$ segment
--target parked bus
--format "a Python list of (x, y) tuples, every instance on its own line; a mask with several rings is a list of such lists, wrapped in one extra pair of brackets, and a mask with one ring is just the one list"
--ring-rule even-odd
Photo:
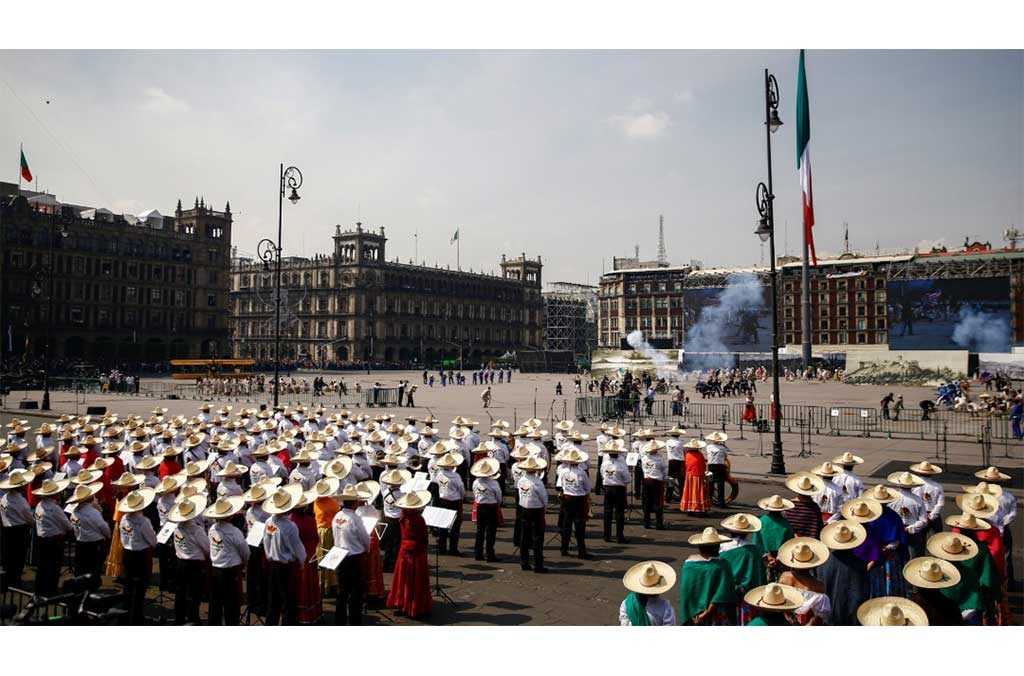
[(230, 379), (247, 378), (253, 375), (253, 368), (256, 362), (252, 359), (177, 359), (170, 362), (172, 369), (172, 377), (177, 380), (193, 380), (197, 381), (209, 379)]

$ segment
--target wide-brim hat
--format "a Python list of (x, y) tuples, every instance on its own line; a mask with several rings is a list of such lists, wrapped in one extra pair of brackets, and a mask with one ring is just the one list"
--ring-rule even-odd
[(54, 424), (48, 423), (42, 423), (36, 431), (37, 434), (42, 435), (52, 434), (56, 428)]
[(517, 463), (518, 468), (522, 471), (538, 471), (546, 469), (547, 465), (547, 461), (534, 455), (529, 455), (528, 457), (522, 460)]
[(113, 459), (106, 457), (97, 457), (93, 462), (87, 469), (90, 469), (96, 471), (102, 471), (112, 466), (114, 463)]
[(142, 485), (144, 481), (142, 476), (127, 471), (123, 473), (116, 479), (110, 482), (111, 485), (121, 488), (133, 488)]
[(213, 519), (224, 519), (229, 518), (244, 510), (245, 502), (242, 496), (224, 496), (219, 498), (202, 512), (203, 516)]
[(723, 528), (731, 532), (748, 534), (757, 532), (761, 530), (762, 526), (761, 520), (756, 516), (746, 513), (739, 513), (728, 516), (719, 523)]
[(571, 448), (567, 450), (559, 453), (555, 457), (555, 461), (571, 464), (579, 464), (589, 460), (589, 455), (575, 448)]
[(224, 468), (217, 472), (216, 475), (222, 477), (239, 477), (248, 472), (250, 470), (244, 465), (230, 460), (225, 464)]
[(883, 510), (882, 503), (870, 498), (860, 497), (848, 501), (841, 506), (840, 511), (845, 519), (862, 524), (874, 521), (880, 517)]
[(343, 480), (348, 477), (352, 469), (352, 461), (350, 457), (346, 456), (340, 456), (333, 459), (326, 464), (323, 471), (325, 475), (339, 480)]
[(716, 443), (723, 443), (727, 441), (729, 437), (725, 432), (716, 431), (709, 434), (705, 435), (704, 439), (709, 442)]
[(242, 496), (244, 500), (247, 504), (261, 503), (266, 500), (273, 491), (280, 485), (282, 481), (280, 477), (272, 477), (270, 478), (265, 478), (260, 482), (250, 487)]
[(438, 429), (427, 426), (420, 430), (419, 434), (423, 437), (428, 437), (438, 434)]
[(396, 467), (404, 464), (408, 462), (409, 456), (404, 453), (392, 453), (386, 452), (378, 461), (380, 465), (391, 467)]
[(155, 488), (155, 492), (159, 495), (162, 495), (174, 492), (180, 489), (186, 482), (186, 476), (182, 473), (165, 476), (158, 484)]
[(174, 446), (168, 446), (163, 450), (162, 454), (165, 459), (174, 457), (182, 454), (184, 450), (180, 447)]
[(465, 427), (459, 427), (450, 431), (449, 437), (452, 439), (460, 441), (466, 438), (470, 434), (470, 430)]
[(917, 475), (909, 471), (904, 471), (900, 472), (893, 472), (887, 476), (887, 482), (894, 485), (904, 488), (912, 488), (918, 486), (924, 485), (924, 481)]
[(314, 484), (311, 491), (315, 499), (335, 497), (340, 487), (340, 480), (333, 477), (323, 477)]
[(402, 496), (395, 502), (395, 506), (401, 509), (420, 510), (429, 505), (431, 497), (429, 491), (415, 491)]
[(987, 493), (975, 492), (958, 495), (955, 498), (957, 506), (965, 513), (972, 514), (977, 517), (986, 518), (990, 517), (996, 514), (999, 505), (998, 498)]
[(1002, 487), (996, 484), (983, 481), (976, 485), (968, 486), (963, 486), (964, 492), (969, 494), (978, 493), (989, 495), (995, 498), (998, 498), (1002, 495), (1003, 491)]
[(676, 581), (676, 574), (672, 566), (660, 561), (653, 560), (639, 563), (629, 568), (623, 577), (623, 583), (626, 589), (635, 593), (647, 595), (659, 595), (671, 589)]
[(108, 442), (103, 449), (100, 450), (100, 455), (107, 456), (119, 455), (125, 447), (125, 442)]
[(829, 548), (821, 541), (810, 537), (796, 537), (787, 541), (780, 546), (778, 551), (777, 560), (787, 567), (795, 569), (809, 569), (818, 567), (824, 564), (830, 556)]
[(81, 484), (77, 485), (71, 495), (66, 501), (69, 504), (76, 504), (87, 501), (100, 492), (103, 488), (102, 483), (94, 482), (93, 483)]
[(399, 486), (403, 485), (412, 479), (412, 474), (408, 470), (398, 469), (390, 469), (381, 473), (379, 477), (379, 482), (393, 486)]
[(848, 451), (835, 457), (831, 459), (834, 464), (845, 465), (856, 465), (861, 464), (865, 461), (863, 458)]
[(881, 484), (870, 487), (863, 492), (861, 497), (872, 499), (883, 505), (888, 504), (899, 498), (899, 494), (884, 485)]
[(903, 568), (903, 574), (906, 581), (919, 588), (936, 589), (941, 589), (954, 586), (960, 582), (961, 575), (956, 566), (945, 560), (933, 557), (919, 557), (910, 560)]
[(847, 550), (856, 548), (865, 542), (867, 537), (867, 530), (860, 522), (844, 519), (828, 524), (821, 530), (820, 539), (830, 550)]
[(196, 447), (202, 444), (206, 440), (207, 436), (205, 433), (200, 432), (191, 435), (186, 439), (185, 444), (188, 448)]
[(512, 426), (508, 421), (501, 419), (491, 421), (490, 425), (492, 429), (497, 428), (503, 429), (508, 429)]
[(749, 605), (763, 610), (781, 612), (794, 610), (804, 605), (804, 598), (800, 592), (792, 586), (775, 583), (771, 583), (754, 588), (744, 595), (744, 601)]
[(824, 484), (821, 478), (815, 474), (807, 471), (799, 471), (786, 478), (785, 483), (786, 487), (791, 491), (800, 495), (809, 496), (814, 496), (824, 490)]
[(1011, 476), (1001, 471), (996, 467), (991, 466), (987, 468), (974, 473), (975, 477), (990, 482), (1007, 482), (1011, 480)]
[(832, 463), (828, 461), (826, 461), (821, 464), (816, 466), (809, 471), (816, 475), (826, 477), (833, 477), (840, 473), (841, 470)]
[(569, 420), (563, 420), (557, 423), (553, 426), (560, 431), (565, 432), (572, 430), (574, 426), (574, 422)]
[(979, 545), (967, 536), (959, 533), (945, 532), (940, 532), (929, 537), (926, 544), (926, 548), (929, 554), (937, 558), (948, 561), (962, 561), (971, 559), (979, 553)]
[(491, 457), (479, 459), (470, 469), (470, 474), (475, 477), (482, 478), (491, 478), (500, 474), (500, 467), (498, 462)]
[(198, 494), (185, 498), (179, 499), (174, 505), (172, 509), (167, 516), (167, 520), (176, 523), (181, 523), (189, 521), (204, 514), (207, 504), (205, 495)]
[(607, 435), (612, 437), (619, 438), (626, 436), (626, 430), (623, 428), (616, 425), (613, 425), (608, 427), (605, 431)]
[(158, 455), (151, 455), (145, 457), (134, 465), (134, 470), (147, 471), (151, 471), (159, 468), (159, 466), (163, 458)]
[(683, 445), (684, 449), (698, 450), (702, 450), (706, 448), (707, 442), (700, 439), (692, 438)]
[(584, 442), (590, 439), (590, 435), (586, 433), (582, 433), (578, 430), (573, 430), (568, 436), (567, 438), (573, 441), (578, 442)]
[(457, 453), (447, 453), (435, 462), (435, 466), (444, 469), (452, 469), (459, 466), (463, 460), (462, 455)]
[(733, 541), (732, 537), (720, 535), (715, 528), (710, 526), (705, 528), (699, 533), (689, 536), (687, 540), (690, 545), (713, 545)]
[(426, 452), (431, 455), (438, 456), (442, 456), (448, 453), (450, 449), (449, 445), (444, 441), (437, 441), (428, 448)]
[(155, 498), (155, 492), (152, 488), (144, 487), (130, 491), (118, 504), (117, 508), (120, 513), (132, 513), (142, 511), (150, 505)]
[(658, 440), (650, 440), (643, 444), (640, 450), (645, 453), (656, 453), (666, 448), (665, 442)]
[(294, 483), (278, 487), (275, 491), (270, 493), (264, 502), (262, 508), (269, 514), (283, 514), (288, 512), (297, 507), (303, 496), (303, 492), (301, 484)]
[(670, 436), (679, 437), (684, 436), (688, 433), (686, 429), (679, 428), (677, 424), (667, 431), (667, 433)]
[(184, 471), (188, 477), (197, 477), (203, 475), (209, 468), (211, 462), (208, 458), (207, 460), (197, 461), (192, 461), (185, 464)]
[(364, 487), (361, 487), (357, 484), (351, 484), (342, 485), (335, 496), (342, 501), (353, 501), (368, 502), (374, 499), (372, 492)]
[(857, 618), (862, 626), (929, 626), (927, 616), (923, 608), (918, 604), (903, 597), (885, 596), (864, 601), (857, 610)]
[(794, 503), (790, 500), (782, 497), (776, 494), (771, 496), (760, 499), (757, 504), (759, 508), (765, 511), (786, 511), (795, 507)]
[(13, 470), (4, 480), (0, 481), (0, 489), (5, 490), (11, 490), (25, 487), (31, 484), (34, 478), (34, 474), (28, 470)]
[(367, 502), (374, 503), (381, 492), (381, 487), (379, 481), (369, 480), (365, 480), (357, 483), (355, 485), (358, 489), (364, 492), (369, 493), (370, 497)]
[(27, 456), (26, 460), (30, 463), (34, 463), (42, 461), (53, 453), (53, 447), (42, 447), (36, 449)]
[(943, 469), (942, 467), (931, 463), (926, 460), (917, 463), (909, 465), (909, 470), (914, 473), (920, 475), (936, 475), (942, 473)]
[(69, 485), (71, 480), (67, 479), (55, 480), (51, 479), (47, 479), (42, 482), (41, 487), (32, 490), (32, 494), (41, 497), (53, 497), (58, 495), (64, 491)]
[(991, 528), (991, 523), (986, 520), (977, 517), (973, 514), (968, 512), (960, 515), (951, 515), (944, 520), (947, 525), (965, 530), (987, 531)]
[(600, 450), (606, 453), (620, 453), (625, 452), (625, 443), (620, 437), (609, 441), (602, 446)]

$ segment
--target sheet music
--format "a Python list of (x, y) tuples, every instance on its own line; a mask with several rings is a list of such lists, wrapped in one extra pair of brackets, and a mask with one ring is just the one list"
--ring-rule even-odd
[(261, 546), (265, 533), (265, 523), (261, 522), (256, 522), (251, 525), (246, 541), (249, 546), (257, 547)]
[(322, 559), (319, 564), (319, 567), (331, 570), (336, 570), (338, 566), (345, 559), (349, 553), (349, 551), (343, 548), (334, 545)]
[(626, 463), (628, 467), (635, 467), (638, 463), (639, 457), (639, 453), (635, 452), (628, 452), (626, 458)]
[(458, 513), (454, 510), (428, 506), (423, 510), (423, 516), (427, 526), (445, 529), (450, 528)]
[(379, 520), (377, 516), (359, 516), (360, 520), (362, 523), (364, 529), (368, 535), (372, 535), (374, 528)]
[(167, 521), (158, 533), (157, 538), (158, 543), (165, 544), (169, 541), (172, 535), (177, 528), (178, 524), (174, 522)]

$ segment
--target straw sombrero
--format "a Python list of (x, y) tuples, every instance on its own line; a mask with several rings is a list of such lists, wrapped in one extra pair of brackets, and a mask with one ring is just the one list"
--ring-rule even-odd
[(364, 480), (355, 484), (355, 487), (360, 491), (369, 495), (367, 502), (371, 503), (376, 501), (381, 492), (381, 488), (378, 481), (370, 480)]
[(658, 440), (649, 440), (640, 449), (645, 453), (657, 453), (666, 448), (665, 442)]
[(412, 474), (407, 470), (391, 469), (381, 473), (379, 480), (380, 483), (387, 484), (391, 486), (399, 486), (403, 485), (412, 479)]
[(971, 514), (977, 517), (987, 518), (995, 515), (998, 509), (998, 498), (984, 493), (977, 492), (967, 494), (957, 495), (955, 498), (956, 504), (964, 513)]
[(967, 494), (978, 493), (985, 494), (997, 498), (1001, 496), (1003, 492), (1002, 487), (996, 484), (981, 481), (977, 485), (969, 486), (964, 486), (963, 489)]
[(949, 532), (942, 532), (931, 536), (927, 541), (926, 546), (928, 553), (937, 558), (948, 561), (962, 561), (971, 559), (979, 553), (979, 545), (965, 535)]
[(126, 471), (120, 475), (117, 479), (110, 482), (112, 486), (123, 488), (133, 488), (144, 483), (143, 477)]
[(155, 488), (155, 492), (159, 495), (162, 495), (176, 491), (184, 485), (186, 478), (184, 474), (179, 473), (179, 474), (165, 476)]
[(635, 593), (647, 595), (659, 595), (669, 590), (674, 586), (676, 579), (676, 574), (671, 565), (658, 561), (652, 560), (636, 564), (628, 569), (623, 578), (623, 583), (626, 589)]
[(102, 472), (94, 470), (85, 469), (78, 472), (75, 476), (70, 479), (73, 484), (80, 485), (89, 484), (100, 481), (102, 478)]
[(861, 464), (864, 462), (863, 458), (848, 451), (840, 455), (833, 458), (832, 461), (834, 464), (845, 465), (854, 465)]
[(942, 473), (943, 469), (941, 466), (935, 465), (926, 460), (913, 464), (909, 466), (909, 470), (919, 475), (936, 475)]
[(431, 498), (429, 491), (416, 491), (402, 496), (395, 502), (395, 506), (401, 509), (419, 510), (428, 506)]
[(814, 496), (824, 490), (824, 483), (820, 477), (810, 472), (805, 471), (801, 471), (793, 474), (786, 478), (785, 483), (786, 487), (791, 491), (800, 495), (809, 496)]
[(726, 518), (721, 521), (721, 526), (727, 530), (736, 533), (754, 533), (760, 531), (762, 527), (761, 520), (757, 517), (753, 515), (744, 513), (737, 513)]
[(754, 588), (744, 595), (744, 600), (748, 605), (769, 611), (792, 611), (804, 605), (804, 598), (800, 591), (790, 586), (776, 583), (772, 583)]
[(193, 495), (193, 496), (179, 500), (174, 506), (168, 515), (166, 520), (176, 523), (181, 523), (189, 521), (203, 514), (207, 504), (205, 495)]
[(705, 435), (704, 439), (709, 442), (716, 443), (723, 443), (727, 441), (729, 437), (726, 433), (720, 431), (716, 431), (709, 434)]
[(146, 487), (134, 490), (129, 493), (118, 503), (117, 508), (120, 513), (132, 513), (142, 511), (152, 503), (155, 497), (155, 491), (151, 488)]
[(707, 442), (700, 439), (692, 438), (682, 446), (687, 449), (697, 450), (701, 450), (707, 447)]
[(968, 513), (957, 515), (952, 515), (946, 518), (945, 523), (950, 526), (966, 530), (970, 530), (985, 531), (990, 529), (991, 525), (988, 521), (978, 518), (974, 514)]
[(898, 499), (899, 495), (894, 491), (883, 485), (879, 484), (867, 489), (862, 493), (862, 497), (872, 499), (883, 505), (890, 503)]
[(58, 495), (66, 489), (70, 483), (69, 479), (54, 480), (50, 479), (46, 479), (42, 483), (40, 487), (32, 491), (33, 495), (41, 497), (53, 497)]
[(560, 431), (565, 432), (572, 430), (574, 426), (574, 422), (569, 420), (563, 420), (555, 424), (555, 428)]
[(151, 471), (159, 468), (159, 466), (162, 461), (162, 457), (158, 456), (151, 456), (153, 455), (145, 457), (134, 465), (134, 470), (143, 471)]
[(339, 480), (344, 480), (351, 473), (352, 465), (352, 459), (346, 456), (342, 456), (333, 459), (324, 466), (324, 474), (329, 477)]
[(774, 511), (779, 512), (791, 509), (795, 506), (793, 502), (778, 495), (772, 495), (772, 496), (760, 499), (757, 504), (759, 508), (765, 511)]
[(861, 523), (851, 520), (840, 520), (827, 525), (821, 530), (820, 539), (830, 550), (846, 550), (856, 548), (865, 542), (867, 535), (866, 529)]
[(811, 472), (819, 476), (828, 477), (833, 477), (840, 473), (841, 470), (835, 466), (832, 462), (826, 461), (812, 469)]
[(361, 501), (365, 502), (373, 499), (373, 495), (371, 491), (367, 490), (365, 487), (361, 487), (357, 484), (347, 484), (339, 489), (335, 497), (343, 501)]
[(621, 439), (617, 438), (611, 440), (605, 444), (600, 450), (605, 453), (620, 453), (625, 452), (625, 442)]
[(340, 488), (340, 481), (333, 477), (325, 477), (317, 481), (311, 489), (314, 499), (334, 497)]
[(303, 496), (302, 485), (293, 483), (278, 488), (267, 497), (263, 504), (263, 510), (270, 514), (284, 514), (295, 508), (299, 503)]
[(989, 482), (1008, 482), (1011, 480), (1011, 476), (1002, 472), (997, 467), (991, 466), (988, 468), (975, 472), (975, 477)]
[(24, 487), (29, 485), (34, 480), (34, 474), (29, 470), (15, 470), (9, 473), (7, 478), (0, 482), (0, 489), (5, 490), (10, 490)]
[(242, 496), (227, 496), (219, 498), (203, 512), (203, 516), (213, 519), (224, 519), (229, 518), (241, 512), (245, 505), (245, 502)]
[(265, 480), (249, 488), (242, 496), (246, 504), (263, 503), (281, 482), (280, 476)]
[(470, 474), (475, 477), (482, 478), (492, 478), (496, 476), (500, 473), (500, 468), (498, 463), (492, 458), (482, 458), (472, 465), (470, 470)]
[(886, 596), (867, 600), (857, 610), (857, 618), (862, 626), (928, 626), (928, 620), (925, 612), (921, 606), (914, 602), (902, 597)]
[(945, 560), (932, 557), (919, 557), (910, 560), (903, 568), (903, 574), (906, 581), (919, 588), (940, 589), (951, 587), (960, 583), (961, 575), (956, 566)]
[(459, 466), (463, 459), (461, 454), (453, 453), (447, 453), (435, 462), (435, 467), (446, 469), (453, 469)]
[(719, 544), (727, 542), (731, 542), (733, 538), (720, 535), (715, 528), (710, 526), (703, 529), (700, 533), (689, 536), (687, 540), (690, 545), (710, 545)]
[(101, 483), (92, 483), (90, 484), (83, 484), (77, 485), (71, 496), (67, 500), (67, 504), (77, 504), (89, 500), (102, 490), (103, 486)]
[(523, 471), (537, 471), (544, 470), (547, 466), (547, 461), (541, 458), (532, 455), (517, 463), (518, 468)]
[(194, 461), (186, 463), (184, 470), (188, 477), (197, 477), (203, 475), (209, 468), (211, 461), (209, 460), (205, 460), (201, 461)]
[(874, 521), (880, 517), (882, 513), (882, 504), (873, 499), (864, 497), (851, 500), (843, 504), (840, 510), (845, 519), (862, 524)]
[(924, 481), (917, 475), (908, 471), (896, 472), (892, 473), (887, 476), (887, 482), (894, 485), (904, 488), (912, 488), (918, 486), (924, 485)]
[(556, 455), (555, 460), (559, 462), (571, 464), (579, 464), (585, 462), (589, 459), (589, 455), (575, 448), (571, 448)]
[(787, 541), (780, 546), (778, 551), (777, 560), (787, 567), (795, 569), (809, 569), (818, 567), (824, 564), (830, 556), (829, 548), (821, 541), (810, 537), (796, 537)]
[(243, 465), (230, 460), (225, 464), (224, 468), (217, 472), (216, 475), (222, 477), (239, 477), (248, 472), (248, 468), (244, 465)]

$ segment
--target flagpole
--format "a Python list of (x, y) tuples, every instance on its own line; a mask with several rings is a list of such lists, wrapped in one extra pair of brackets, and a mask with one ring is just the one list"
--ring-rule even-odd
[(19, 181), (18, 185), (19, 189), (19, 193), (20, 193), (22, 182), (22, 174), (21, 159), (24, 155), (23, 154), (23, 144), (20, 143), (19, 146), (20, 155), (19, 156), (19, 166), (18, 175)]
[(457, 271), (461, 271), (460, 256), (461, 237), (461, 233), (457, 231), (457, 237), (456, 241), (457, 247)]

